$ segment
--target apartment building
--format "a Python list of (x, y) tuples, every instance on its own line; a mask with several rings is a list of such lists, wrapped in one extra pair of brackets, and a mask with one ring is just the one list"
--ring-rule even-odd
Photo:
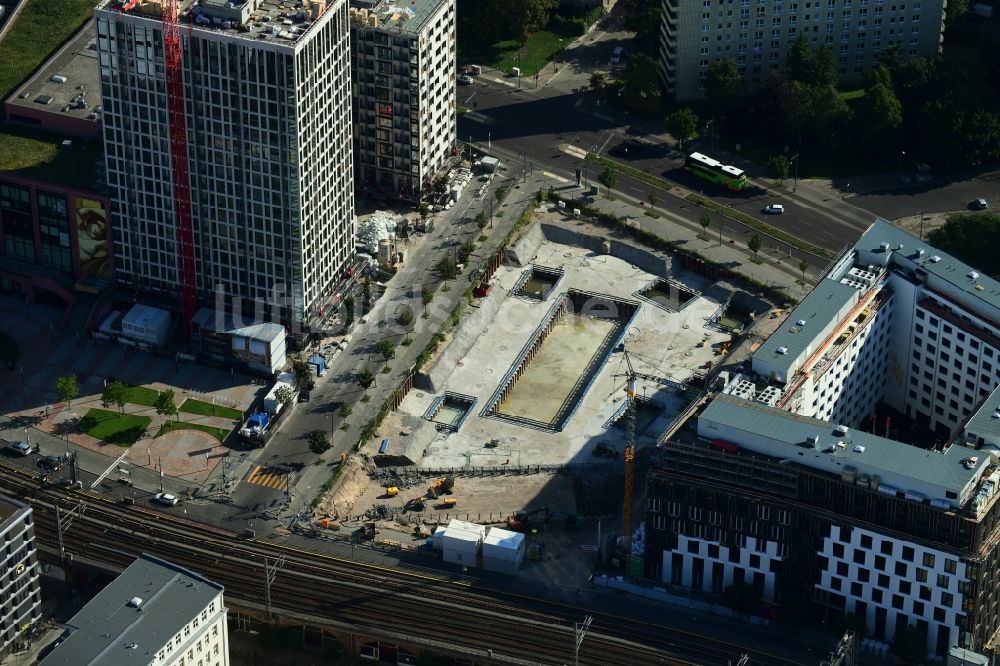
[(355, 175), (358, 192), (416, 200), (457, 152), (456, 115), (456, 11), (455, 0), (413, 0), (409, 2), (395, 2), (391, 0), (351, 0), (350, 18), (351, 32)]
[[(996, 577), (1000, 560), (1000, 511), (994, 510), (1000, 484), (1000, 372), (994, 367), (1000, 353), (1000, 283), (882, 220), (877, 220), (854, 246), (840, 256), (813, 291), (793, 309), (775, 332), (755, 351), (747, 373), (721, 377), (721, 390), (689, 426), (660, 449), (660, 463), (648, 479), (645, 573), (670, 585), (719, 594), (736, 580), (757, 586), (765, 601), (780, 605), (803, 595), (828, 618), (851, 612), (866, 622), (869, 638), (889, 644), (899, 627), (909, 624), (925, 635), (929, 653), (945, 656), (952, 647), (983, 651), (1000, 628), (1000, 599)], [(931, 437), (926, 448), (888, 438), (888, 423), (870, 427), (873, 410), (890, 408), (907, 423), (903, 436), (924, 429)]]
[(767, 383), (770, 404), (797, 413), (855, 427), (871, 417), (876, 403), (883, 403), (930, 429), (941, 444), (951, 441), (985, 397), (1000, 385), (1000, 283), (883, 220), (877, 220), (853, 247), (842, 255), (809, 295), (792, 310), (784, 322), (753, 355), (750, 375), (739, 378), (731, 392), (763, 398), (757, 387)]
[(897, 46), (904, 60), (938, 53), (943, 36), (944, 0), (920, 0), (900, 2), (890, 0), (663, 0), (660, 41), (661, 75), (668, 92), (679, 100), (695, 99), (703, 96), (706, 73), (711, 62), (727, 58), (734, 59), (746, 85), (752, 86), (785, 67), (788, 50), (799, 36), (804, 36), (812, 47), (826, 46), (834, 52), (839, 78), (844, 82), (859, 82), (890, 48)]
[(57, 647), (41, 662), (40, 666), (225, 666), (229, 665), (227, 618), (228, 609), (224, 606), (223, 587), (189, 571), (158, 558), (144, 554), (70, 619)]
[[(333, 298), (353, 252), (354, 214), (347, 0), (304, 2), (298, 8), (272, 0), (231, 3), (224, 0), (179, 1), (183, 55), (183, 81), (198, 298), (205, 305), (223, 298), (227, 308), (246, 312), (256, 306), (275, 321), (294, 327), (312, 320)], [(103, 0), (95, 10), (103, 108), (103, 126), (110, 200), (119, 224), (115, 231), (115, 279), (121, 288), (176, 297), (179, 283), (174, 194), (160, 2), (137, 0)]]
[(18, 638), (39, 620), (41, 615), (40, 571), (35, 544), (32, 510), (28, 505), (0, 494), (0, 568), (0, 660), (13, 649)]

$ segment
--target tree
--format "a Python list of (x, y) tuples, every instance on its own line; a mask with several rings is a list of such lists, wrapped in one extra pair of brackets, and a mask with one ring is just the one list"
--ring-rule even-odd
[(992, 275), (1000, 274), (1000, 260), (995, 249), (1000, 243), (1000, 214), (994, 213), (989, 214), (977, 213), (975, 214), (962, 214), (949, 216), (945, 224), (929, 234), (928, 240), (936, 248), (953, 255), (985, 274)]
[(398, 311), (396, 318), (396, 322), (401, 326), (406, 327), (413, 323), (414, 318), (412, 313), (408, 306)]
[(313, 372), (309, 363), (301, 359), (297, 359), (293, 361), (293, 371), (295, 379), (295, 384), (297, 388), (302, 389), (306, 387), (312, 383)]
[(622, 78), (624, 85), (621, 91), (626, 107), (640, 113), (647, 113), (655, 110), (659, 107), (662, 95), (659, 76), (659, 69), (657, 63), (644, 54), (636, 53), (629, 58)]
[(699, 123), (699, 118), (691, 108), (684, 107), (673, 112), (667, 115), (664, 123), (667, 130), (678, 142), (679, 150), (683, 151), (685, 142), (694, 137), (697, 132)]
[(128, 400), (128, 386), (125, 382), (118, 380), (114, 380), (106, 383), (101, 399), (102, 405), (107, 408), (112, 405), (118, 406), (120, 413), (124, 413), (124, 407)]
[(709, 65), (706, 75), (705, 85), (706, 91), (706, 99), (714, 113), (722, 115), (730, 108), (741, 91), (742, 85), (742, 79), (735, 61), (729, 58), (714, 61)]
[(475, 217), (475, 221), (477, 228), (481, 230), (485, 228), (487, 224), (487, 218), (484, 212), (480, 210)]
[(927, 647), (926, 637), (913, 626), (907, 625), (896, 629), (890, 650), (897, 659), (897, 663), (906, 666), (918, 666), (926, 663)]
[(450, 256), (446, 256), (439, 261), (436, 266), (438, 272), (442, 279), (447, 280), (454, 279), (458, 274), (457, 266)]
[(739, 617), (748, 617), (757, 610), (760, 604), (762, 597), (761, 591), (756, 586), (737, 579), (729, 587), (725, 588), (724, 594), (726, 603)]
[(651, 206), (655, 206), (658, 200), (658, 196), (655, 191), (651, 190), (647, 196), (647, 201)]
[(447, 191), (449, 180), (448, 174), (443, 174), (434, 179), (433, 184), (433, 189), (435, 193), (439, 194), (443, 194)]
[(802, 82), (808, 82), (812, 74), (813, 64), (813, 52), (805, 35), (800, 33), (790, 46), (786, 58), (786, 63), (785, 72), (790, 79)]
[(355, 320), (355, 307), (356, 305), (354, 297), (350, 295), (344, 298), (343, 303), (345, 311), (345, 325), (349, 327), (352, 325)]
[(946, 7), (946, 14), (945, 21), (947, 28), (954, 24), (956, 20), (965, 16), (969, 9), (970, 4), (970, 0), (949, 0)]
[(310, 451), (318, 455), (322, 455), (330, 449), (331, 445), (325, 432), (321, 430), (312, 430), (308, 436), (308, 443)]
[(607, 83), (606, 75), (602, 72), (597, 71), (592, 73), (590, 80), (590, 88), (594, 90), (599, 90), (605, 87)]
[(558, 0), (509, 0), (498, 5), (493, 3), (498, 16), (505, 24), (510, 35), (522, 45), (526, 42), (529, 35), (539, 30), (548, 23), (550, 11), (556, 7)]
[(819, 87), (831, 86), (835, 86), (837, 82), (837, 71), (836, 58), (831, 48), (826, 45), (820, 45), (816, 50), (813, 57), (812, 68), (809, 81), (811, 85)]
[(779, 183), (788, 177), (790, 168), (790, 163), (787, 157), (783, 155), (776, 155), (768, 159), (767, 168), (769, 177), (779, 180)]
[(754, 233), (749, 240), (747, 246), (754, 254), (755, 258), (762, 247), (763, 243), (762, 238), (759, 233)]
[(616, 173), (611, 167), (606, 167), (599, 177), (600, 182), (606, 186), (608, 190), (608, 197), (611, 193), (611, 190), (615, 187), (616, 181)]
[(467, 263), (469, 259), (475, 250), (475, 245), (471, 242), (468, 241), (463, 243), (458, 250), (459, 263)]
[(167, 390), (159, 391), (154, 406), (155, 410), (157, 414), (168, 417), (178, 415), (179, 411), (175, 401), (175, 395), (174, 390)]
[(342, 419), (347, 419), (351, 414), (353, 410), (346, 402), (342, 402), (339, 409), (339, 414)]
[(699, 223), (703, 230), (702, 237), (707, 239), (707, 231), (712, 221), (711, 216), (707, 213), (703, 214), (699, 220)]
[(357, 381), (360, 386), (365, 389), (369, 388), (373, 384), (375, 380), (375, 375), (366, 369), (358, 374)]
[(506, 187), (498, 187), (494, 193), (495, 198), (498, 203), (502, 201), (506, 192)]
[(376, 347), (380, 354), (387, 360), (392, 359), (394, 356), (395, 345), (391, 339), (387, 338), (383, 338), (376, 343)]
[(799, 262), (798, 267), (802, 275), (803, 282), (806, 278), (806, 272), (810, 265), (807, 259), (803, 259)]
[(893, 88), (887, 71), (876, 73), (875, 81), (866, 91), (864, 97), (858, 102), (858, 116), (865, 119), (864, 127), (867, 143), (884, 156), (896, 153), (902, 143), (903, 113), (902, 105)]
[(434, 292), (428, 287), (425, 286), (421, 288), (421, 299), (424, 304), (428, 304), (432, 302), (434, 297)]
[(422, 220), (426, 220), (430, 213), (430, 208), (429, 203), (421, 201), (419, 205), (418, 210), (419, 215)]
[(73, 399), (77, 398), (79, 394), (77, 377), (74, 373), (63, 377), (58, 377), (56, 381), (56, 385), (58, 397), (58, 401), (71, 405)]
[(287, 407), (288, 405), (292, 404), (295, 398), (295, 390), (291, 387), (287, 385), (283, 385), (278, 388), (275, 393), (275, 397), (279, 403)]

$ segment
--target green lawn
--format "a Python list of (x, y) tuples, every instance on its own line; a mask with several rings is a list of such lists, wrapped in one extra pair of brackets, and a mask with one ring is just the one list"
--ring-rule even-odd
[[(0, 45), (0, 99), (5, 99), (40, 66), (42, 62), (85, 23), (92, 15), (94, 2), (90, 0), (26, 0), (23, 8)], [(10, 171), (26, 177), (53, 181), (66, 185), (87, 188), (92, 186), (100, 153), (98, 146), (82, 146), (78, 140), (70, 151), (59, 149), (61, 139), (35, 130), (2, 124), (0, 128), (0, 171)]]
[(215, 427), (183, 422), (169, 421), (162, 425), (157, 433), (157, 437), (161, 436), (169, 432), (180, 430), (196, 430), (204, 432), (214, 437), (221, 443), (223, 442), (230, 431), (223, 428), (219, 428)]
[(143, 386), (129, 386), (127, 392), (127, 402), (133, 404), (151, 407), (155, 407), (158, 392), (154, 389)]
[(14, 339), (4, 333), (0, 333), (0, 360), (10, 369), (14, 368), (20, 354), (19, 347)]
[(489, 44), (467, 44), (460, 56), (462, 61), (491, 67), (509, 73), (512, 67), (520, 66), (522, 77), (532, 77), (548, 64), (554, 55), (572, 43), (573, 37), (558, 34), (549, 30), (542, 30), (530, 35), (519, 55), (519, 46), (516, 40), (504, 40)]
[(151, 422), (150, 417), (131, 415), (121, 415), (116, 412), (100, 409), (90, 409), (80, 422), (79, 431), (111, 444), (126, 447), (130, 446), (140, 439), (146, 432)]
[(180, 411), (187, 413), (205, 416), (216, 416), (236, 420), (242, 420), (243, 414), (241, 411), (220, 405), (212, 405), (211, 403), (193, 399), (187, 399), (180, 406)]

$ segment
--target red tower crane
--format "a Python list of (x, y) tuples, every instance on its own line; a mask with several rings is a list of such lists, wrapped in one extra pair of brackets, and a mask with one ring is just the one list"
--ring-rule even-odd
[(192, 221), (184, 88), (182, 64), (183, 60), (181, 39), (178, 21), (178, 9), (177, 0), (164, 0), (162, 22), (163, 27), (168, 121), (176, 228), (178, 278), (182, 324), (184, 335), (190, 335), (190, 324), (197, 307), (195, 258)]

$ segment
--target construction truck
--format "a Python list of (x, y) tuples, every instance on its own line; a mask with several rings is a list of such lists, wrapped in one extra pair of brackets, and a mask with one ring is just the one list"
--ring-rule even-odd
[(435, 499), (443, 495), (452, 493), (454, 486), (454, 478), (449, 476), (437, 479), (428, 487), (427, 496), (430, 499)]
[(509, 530), (519, 532), (526, 532), (536, 528), (543, 527), (547, 524), (551, 516), (548, 506), (543, 507), (529, 511), (521, 511), (507, 517), (507, 526)]

